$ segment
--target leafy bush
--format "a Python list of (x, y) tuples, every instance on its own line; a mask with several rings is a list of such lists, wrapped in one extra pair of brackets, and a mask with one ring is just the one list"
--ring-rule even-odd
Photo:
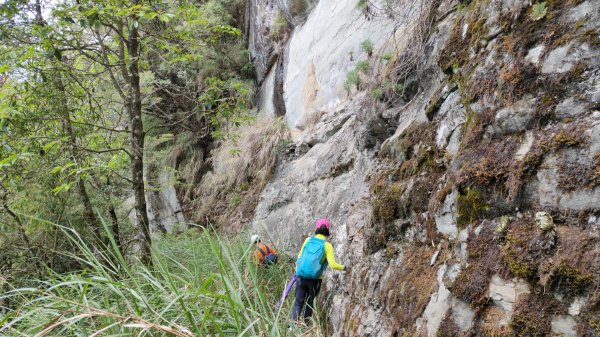
[(368, 56), (371, 56), (373, 52), (373, 44), (371, 40), (367, 39), (368, 40), (364, 40), (361, 44), (361, 48), (366, 52)]

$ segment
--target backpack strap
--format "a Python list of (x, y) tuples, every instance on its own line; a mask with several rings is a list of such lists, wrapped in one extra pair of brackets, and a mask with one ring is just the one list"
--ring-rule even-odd
[(257, 250), (263, 255), (263, 257), (267, 255), (264, 250), (259, 247), (261, 246), (257, 246)]
[(269, 246), (267, 245), (265, 245), (265, 247), (267, 250), (267, 255), (271, 255), (271, 251)]

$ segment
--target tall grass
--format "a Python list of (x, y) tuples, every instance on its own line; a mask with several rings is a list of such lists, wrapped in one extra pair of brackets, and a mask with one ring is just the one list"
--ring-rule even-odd
[(319, 335), (320, 327), (288, 330), (288, 316), (291, 299), (279, 309), (275, 307), (285, 283), (292, 273), (292, 267), (285, 262), (270, 268), (257, 268), (249, 258), (251, 246), (244, 240), (224, 238), (208, 230), (201, 233), (191, 232), (176, 236), (166, 236), (156, 241), (153, 252), (153, 266), (147, 267), (129, 262), (119, 252), (113, 239), (112, 248), (103, 252), (93, 251), (74, 230), (56, 225), (78, 246), (79, 254), (65, 257), (77, 259), (87, 267), (80, 272), (61, 275), (53, 275), (48, 279), (39, 281), (38, 287), (12, 290), (0, 296), (18, 304), (16, 308), (0, 315), (0, 336), (258, 336), (286, 336), (302, 334)]

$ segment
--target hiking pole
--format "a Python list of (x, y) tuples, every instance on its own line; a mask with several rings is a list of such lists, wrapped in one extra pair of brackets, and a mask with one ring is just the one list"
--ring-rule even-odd
[(295, 273), (294, 275), (284, 290), (279, 301), (276, 306), (277, 309), (279, 309), (282, 304), (289, 293), (295, 282), (297, 281), (298, 277)]

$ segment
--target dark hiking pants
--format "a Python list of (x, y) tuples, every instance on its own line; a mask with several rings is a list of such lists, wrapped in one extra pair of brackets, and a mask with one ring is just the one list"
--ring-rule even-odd
[(313, 310), (313, 302), (320, 289), (321, 285), (321, 279), (309, 279), (298, 277), (295, 294), (295, 300), (291, 315), (292, 320), (297, 320), (304, 308), (303, 319), (308, 320), (312, 316)]

